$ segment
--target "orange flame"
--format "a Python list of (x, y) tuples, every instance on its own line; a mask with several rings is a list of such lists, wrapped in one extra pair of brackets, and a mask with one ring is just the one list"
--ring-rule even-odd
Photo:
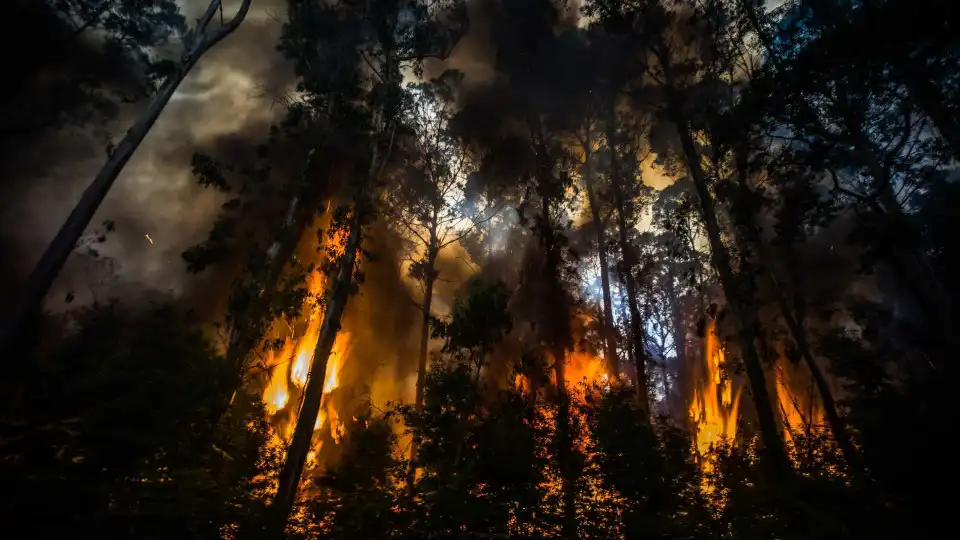
[[(281, 441), (288, 439), (297, 421), (295, 410), (286, 415), (277, 415), (278, 412), (296, 405), (308, 379), (319, 337), (324, 315), (323, 307), (309, 301), (305, 306), (307, 327), (302, 335), (288, 335), (280, 351), (269, 351), (267, 361), (272, 368), (269, 381), (262, 395), (268, 411), (273, 417), (275, 437)], [(351, 335), (345, 331), (339, 332), (327, 363), (323, 389), (325, 396), (340, 386), (340, 373)], [(336, 436), (339, 430), (338, 413), (330, 400), (325, 399), (313, 428), (318, 431), (329, 422), (331, 434)], [(326, 279), (320, 272), (311, 272), (308, 278), (309, 299), (319, 297), (324, 291)], [(332, 241), (336, 246), (343, 246), (342, 234)], [(319, 454), (320, 448), (318, 443), (313, 450), (315, 456)], [(282, 321), (278, 321), (281, 327), (285, 326)]]
[(793, 439), (792, 432), (820, 429), (824, 424), (824, 418), (821, 403), (816, 399), (812, 388), (806, 393), (795, 391), (796, 374), (788, 373), (795, 370), (786, 368), (782, 362), (777, 365), (775, 376), (778, 401), (784, 432), (785, 440), (789, 441)]
[(567, 353), (565, 360), (564, 373), (565, 382), (569, 390), (573, 390), (578, 384), (585, 382), (589, 384), (596, 382), (601, 382), (605, 380), (607, 376), (604, 369), (604, 362), (598, 355), (583, 351), (573, 351)]
[[(735, 442), (739, 413), (740, 389), (734, 390), (730, 381), (722, 377), (722, 367), (725, 361), (724, 352), (717, 334), (715, 322), (711, 320), (706, 328), (705, 349), (705, 377), (703, 371), (698, 371), (695, 376), (694, 396), (688, 411), (696, 428), (694, 435), (698, 454), (705, 456), (711, 447), (725, 440), (731, 443)], [(713, 465), (704, 460), (704, 471), (709, 472)]]

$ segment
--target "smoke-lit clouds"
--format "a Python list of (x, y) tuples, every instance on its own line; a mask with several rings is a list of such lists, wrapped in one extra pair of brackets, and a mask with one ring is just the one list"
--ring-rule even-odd
[[(197, 185), (189, 169), (193, 152), (207, 152), (226, 161), (250, 156), (255, 146), (267, 138), (269, 125), (283, 109), (272, 105), (272, 96), (286, 91), (292, 82), (292, 71), (275, 49), (281, 27), (280, 16), (285, 10), (285, 0), (257, 0), (240, 28), (203, 57), (190, 74), (116, 182), (89, 229), (89, 233), (107, 219), (116, 222), (116, 232), (109, 235), (100, 252), (116, 260), (117, 283), (108, 287), (116, 294), (125, 295), (147, 290), (170, 291), (179, 295), (192, 285), (179, 253), (204, 238), (223, 200), (220, 196)], [(6, 302), (39, 256), (104, 161), (106, 141), (92, 136), (90, 131), (63, 130), (32, 141), (20, 141), (21, 152), (2, 167), (5, 176), (0, 209), (0, 241), (4, 262), (4, 274), (18, 276), (6, 279), (8, 289), (0, 297), (0, 303)], [(47, 302), (53, 307), (59, 306), (67, 290), (76, 290), (79, 302), (87, 299), (89, 261), (73, 255)], [(117, 142), (145, 103), (126, 107), (111, 127)], [(207, 5), (207, 0), (184, 0), (184, 12), (191, 23)], [(225, 18), (235, 11), (239, 0), (226, 2)]]

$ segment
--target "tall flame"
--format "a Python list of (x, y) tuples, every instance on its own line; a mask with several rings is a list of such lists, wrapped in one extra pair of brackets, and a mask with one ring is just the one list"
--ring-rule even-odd
[[(736, 438), (739, 413), (740, 389), (734, 391), (731, 381), (722, 378), (722, 367), (725, 362), (724, 352), (717, 335), (715, 321), (710, 321), (706, 327), (704, 370), (698, 370), (695, 376), (694, 396), (688, 411), (696, 428), (694, 435), (697, 449), (701, 456), (706, 455), (710, 448), (724, 440), (733, 444)], [(705, 472), (711, 466), (705, 463)]]

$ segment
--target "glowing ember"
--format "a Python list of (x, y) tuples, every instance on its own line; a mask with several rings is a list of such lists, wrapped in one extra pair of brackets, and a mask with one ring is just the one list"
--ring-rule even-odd
[[(710, 321), (706, 329), (705, 348), (705, 372), (699, 370), (695, 375), (695, 384), (693, 400), (688, 411), (696, 428), (694, 435), (698, 453), (702, 456), (706, 455), (711, 447), (723, 441), (734, 443), (736, 438), (739, 409), (740, 389), (734, 392), (731, 381), (722, 379), (722, 368), (725, 358), (716, 330), (714, 321)], [(712, 466), (704, 459), (704, 471), (708, 472)]]

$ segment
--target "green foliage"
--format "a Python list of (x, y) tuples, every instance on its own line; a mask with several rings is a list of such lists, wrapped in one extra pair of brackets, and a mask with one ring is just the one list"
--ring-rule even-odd
[(457, 360), (474, 365), (478, 373), (485, 358), (513, 327), (513, 320), (508, 308), (510, 294), (503, 282), (486, 282), (478, 279), (469, 282), (466, 299), (457, 299), (449, 322), (437, 321), (433, 326), (434, 337), (441, 337), (445, 340), (444, 351), (453, 355)]

